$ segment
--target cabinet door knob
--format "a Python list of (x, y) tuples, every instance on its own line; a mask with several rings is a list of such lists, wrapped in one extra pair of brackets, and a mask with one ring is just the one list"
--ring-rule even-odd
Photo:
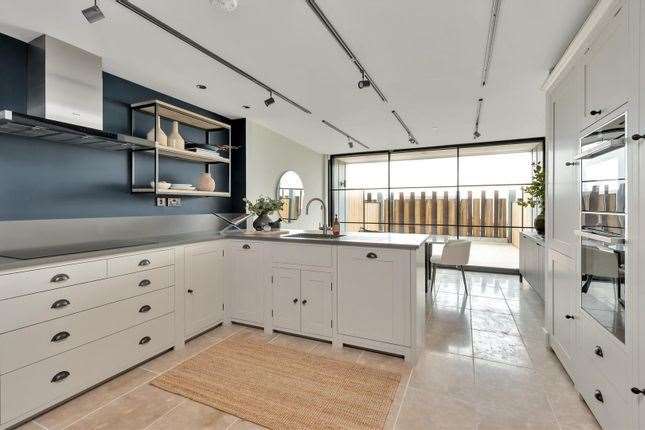
[(194, 292), (194, 290), (193, 289), (189, 289), (186, 291), (190, 294), (193, 294)]
[(602, 110), (592, 110), (588, 113), (593, 116), (598, 115), (602, 113)]
[(631, 136), (632, 140), (637, 141), (641, 139), (644, 139), (645, 137), (645, 135), (637, 134), (635, 134)]
[(295, 304), (298, 302), (298, 298), (294, 298), (293, 301), (294, 305)]
[(151, 264), (150, 260), (146, 259), (142, 259), (138, 264), (138, 266), (142, 267), (147, 266)]
[(55, 275), (51, 278), (50, 282), (54, 283), (58, 283), (66, 281), (70, 279), (69, 275), (63, 273)]
[(139, 345), (143, 345), (149, 343), (151, 341), (151, 337), (147, 336), (144, 337), (139, 340)]
[(57, 383), (62, 381), (68, 377), (69, 375), (70, 377), (70, 372), (68, 371), (61, 371), (52, 377), (51, 382), (53, 383)]
[(565, 318), (568, 319), (574, 319), (576, 318), (572, 315), (567, 314), (566, 316), (565, 314)]
[(631, 392), (638, 395), (639, 394), (645, 395), (645, 389), (640, 389), (636, 387), (632, 387), (631, 390)]
[(368, 258), (372, 259), (376, 259), (377, 257), (376, 253), (370, 252), (365, 256)]
[(151, 285), (151, 281), (147, 279), (145, 279), (141, 281), (140, 280), (139, 287), (146, 287), (150, 285)]
[(598, 344), (594, 349), (594, 353), (598, 356), (600, 357), (604, 357), (604, 354), (602, 349)]
[(306, 300), (302, 300), (302, 305), (306, 305), (307, 304), (307, 300), (305, 299)]
[(602, 394), (600, 390), (595, 390), (594, 394), (594, 398), (598, 401), (602, 403), (604, 403), (604, 399)]
[(151, 306), (147, 305), (144, 305), (139, 309), (139, 313), (146, 313), (150, 311), (151, 310)]
[(70, 333), (66, 331), (63, 331), (56, 334), (51, 338), (51, 342), (53, 343), (57, 343), (62, 341), (70, 337)]
[(244, 249), (250, 249), (250, 245), (246, 244), (245, 244), (241, 247)]
[(65, 299), (61, 299), (56, 301), (51, 305), (51, 309), (58, 309), (63, 308), (71, 304), (69, 300)]

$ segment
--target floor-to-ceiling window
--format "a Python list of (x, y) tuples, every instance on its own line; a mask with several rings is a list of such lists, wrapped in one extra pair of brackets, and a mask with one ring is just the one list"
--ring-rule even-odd
[[(523, 195), (522, 188), (530, 183), (533, 163), (543, 161), (543, 139), (534, 140), (397, 151), (332, 156), (330, 177), (331, 211), (338, 216), (344, 231), (364, 231), (420, 233), (473, 239), (473, 265), (492, 266), (499, 265), (504, 268), (517, 268), (517, 247), (521, 229), (531, 229), (536, 211), (520, 207), (517, 202)], [(491, 253), (498, 255), (497, 264), (490, 259)]]

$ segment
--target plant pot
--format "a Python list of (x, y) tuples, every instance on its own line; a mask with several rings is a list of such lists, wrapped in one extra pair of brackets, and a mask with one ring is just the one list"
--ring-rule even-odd
[(271, 223), (271, 219), (269, 218), (268, 214), (261, 214), (256, 217), (252, 224), (255, 230), (259, 231), (263, 231), (265, 226), (269, 225)]
[(545, 229), (545, 220), (544, 211), (542, 211), (534, 220), (534, 227), (538, 234), (543, 235), (544, 235)]

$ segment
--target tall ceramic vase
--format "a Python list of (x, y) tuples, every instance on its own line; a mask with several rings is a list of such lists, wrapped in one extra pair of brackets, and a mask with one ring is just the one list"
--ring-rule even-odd
[(215, 190), (215, 186), (216, 186), (215, 182), (211, 175), (208, 173), (202, 173), (199, 178), (198, 181), (197, 186), (197, 190), (202, 191), (207, 191), (211, 192)]
[[(160, 145), (167, 146), (167, 137), (161, 127), (160, 121), (160, 117), (156, 116), (156, 124), (147, 134), (146, 139), (157, 143)], [(156, 141), (155, 138), (155, 133), (156, 135)]]
[(168, 136), (168, 146), (176, 149), (185, 150), (185, 141), (179, 133), (179, 125), (177, 121), (173, 121), (171, 133)]

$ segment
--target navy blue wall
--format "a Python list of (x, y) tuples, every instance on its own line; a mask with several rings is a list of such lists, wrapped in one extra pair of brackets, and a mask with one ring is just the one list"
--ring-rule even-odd
[[(234, 121), (104, 72), (104, 130), (129, 134), (131, 129), (129, 104), (154, 99), (166, 101), (232, 125), (232, 145), (243, 146), (233, 153), (232, 198), (182, 198), (183, 206), (178, 208), (160, 208), (155, 206), (153, 195), (130, 194), (129, 154), (125, 151), (113, 152), (52, 143), (0, 134), (0, 220), (182, 214), (239, 211), (245, 191), (244, 152), (244, 120)], [(27, 104), (27, 44), (0, 33), (0, 108), (25, 113)], [(173, 182), (196, 183), (202, 165), (172, 160), (163, 160), (161, 178)], [(153, 174), (151, 159), (137, 165), (139, 182), (146, 183)], [(184, 127), (180, 134), (192, 141), (202, 140), (204, 135)], [(218, 168), (212, 176), (223, 186), (229, 178), (224, 169)], [(153, 125), (137, 118), (135, 134), (143, 134)], [(170, 123), (163, 123), (163, 128), (169, 132)], [(211, 135), (211, 142), (218, 137)]]

